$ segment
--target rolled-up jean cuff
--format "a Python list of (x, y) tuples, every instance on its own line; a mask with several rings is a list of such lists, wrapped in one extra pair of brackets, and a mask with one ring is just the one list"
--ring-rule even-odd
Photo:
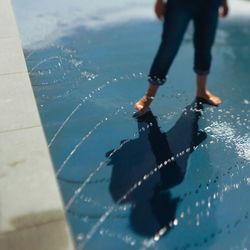
[(209, 74), (211, 72), (208, 70), (203, 70), (195, 69), (194, 67), (194, 72), (198, 75), (205, 76)]
[(163, 85), (166, 81), (167, 80), (166, 76), (165, 78), (159, 78), (155, 76), (150, 76), (149, 74), (148, 78), (148, 82), (151, 84), (159, 86)]

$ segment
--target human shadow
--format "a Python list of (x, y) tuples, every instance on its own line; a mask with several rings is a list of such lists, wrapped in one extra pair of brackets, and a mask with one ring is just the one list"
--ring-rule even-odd
[(181, 183), (184, 179), (188, 163), (188, 158), (196, 146), (206, 139), (206, 133), (199, 130), (198, 121), (202, 113), (203, 106), (195, 101), (187, 106), (174, 126), (167, 132), (162, 132), (158, 124), (157, 119), (151, 111), (137, 119), (139, 137), (126, 142), (122, 141), (123, 145), (117, 152), (112, 150), (105, 155), (111, 159), (108, 165), (113, 166), (111, 180), (109, 188), (114, 201), (119, 204), (131, 204), (130, 224), (132, 229), (139, 234), (148, 237), (154, 237), (163, 227), (167, 233), (171, 228), (176, 215), (177, 206), (180, 201), (180, 197), (172, 197), (171, 192), (171, 188)]

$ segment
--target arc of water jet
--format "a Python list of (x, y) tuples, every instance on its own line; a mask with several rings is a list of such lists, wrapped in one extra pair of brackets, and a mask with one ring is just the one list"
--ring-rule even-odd
[[(55, 140), (58, 135), (65, 126), (67, 123), (76, 112), (79, 108), (78, 106), (84, 103), (88, 98), (86, 98), (86, 97), (91, 95), (91, 96), (93, 95), (93, 91), (96, 92), (101, 89), (110, 85), (110, 81), (107, 81), (106, 84), (104, 84), (96, 88), (88, 94), (85, 98), (82, 99), (81, 103), (78, 104), (73, 110), (68, 117), (67, 117), (59, 128), (54, 135), (52, 139), (49, 143), (48, 147), (52, 147), (51, 146)], [(80, 70), (76, 67), (78, 71)], [(139, 75), (141, 74), (143, 73), (139, 73)]]
[[(105, 161), (100, 163), (95, 171), (91, 173), (88, 177), (75, 192), (75, 193), (71, 199), (69, 201), (66, 206), (66, 212), (69, 209), (77, 197), (88, 183), (91, 181), (92, 177), (94, 177), (97, 172), (99, 172), (106, 163), (110, 158), (112, 156), (119, 150), (128, 142), (131, 140), (125, 140), (124, 142), (120, 144), (120, 146), (113, 151), (107, 158)], [(134, 136), (135, 138), (135, 135), (142, 131), (142, 129), (140, 129), (139, 132), (135, 133)], [(118, 109), (115, 114), (116, 114), (120, 111)], [(152, 126), (150, 125), (149, 125), (147, 126)]]
[(123, 142), (117, 149), (112, 152), (104, 162), (101, 162), (95, 170), (94, 172), (90, 173), (88, 177), (87, 178), (75, 192), (74, 194), (69, 201), (65, 207), (66, 212), (68, 210), (74, 202), (75, 200), (84, 188), (91, 180), (93, 176), (102, 169), (113, 155), (119, 150), (128, 142), (131, 140), (127, 140)]
[[(67, 163), (71, 158), (73, 155), (86, 139), (100, 126), (106, 121), (110, 119), (107, 117), (106, 117), (95, 125), (93, 129), (91, 129), (85, 136), (84, 135), (80, 141), (69, 154), (63, 162), (57, 171), (56, 173), (57, 177), (61, 172)], [(122, 107), (118, 108), (114, 113), (111, 114), (117, 115), (120, 111), (124, 109), (123, 105)], [(110, 114), (109, 116), (111, 116)]]
[(101, 87), (98, 87), (92, 91), (86, 96), (82, 100), (73, 110), (70, 114), (63, 122), (52, 138), (48, 145), (49, 149), (59, 134), (65, 126), (67, 123), (72, 117), (79, 109), (86, 100), (90, 98), (90, 96), (92, 97), (94, 91), (94, 93), (99, 89), (102, 87), (103, 89), (105, 86), (108, 86), (107, 83), (106, 83), (103, 88), (103, 86), (102, 84)]
[(65, 126), (67, 123), (72, 117), (79, 109), (86, 100), (89, 99), (86, 97), (90, 95), (90, 94), (88, 95), (84, 98), (82, 100), (73, 110), (70, 114), (63, 122), (52, 138), (48, 145), (49, 149), (59, 134)]
[[(71, 53), (75, 53), (74, 52), (72, 49), (69, 49), (61, 45), (57, 45), (53, 43), (49, 45), (48, 44), (48, 48), (54, 48), (58, 49), (64, 53), (64, 54), (68, 54), (68, 52), (66, 52), (67, 50), (71, 52)], [(28, 57), (25, 58), (28, 58), (32, 55), (38, 52), (35, 50), (33, 50), (33, 51), (29, 53)]]
[(86, 139), (100, 126), (104, 123), (104, 120), (102, 120), (96, 124), (93, 129), (89, 131), (86, 135), (84, 135), (80, 141), (69, 154), (63, 162), (57, 171), (56, 173), (57, 177), (61, 172), (67, 163), (71, 158), (73, 155)]
[(62, 61), (62, 57), (60, 56), (55, 56), (47, 58), (46, 58), (41, 61), (32, 68), (28, 73), (31, 74), (36, 68), (45, 63), (51, 60), (57, 59), (61, 59)]
[(78, 110), (82, 105), (82, 103), (79, 103), (73, 110), (70, 114), (63, 122), (52, 138), (49, 143), (48, 146), (50, 148), (52, 144), (55, 140), (58, 135), (64, 127), (66, 124), (71, 118)]
[(25, 58), (25, 60), (27, 60), (34, 54), (38, 52), (34, 50), (35, 51), (30, 52)]

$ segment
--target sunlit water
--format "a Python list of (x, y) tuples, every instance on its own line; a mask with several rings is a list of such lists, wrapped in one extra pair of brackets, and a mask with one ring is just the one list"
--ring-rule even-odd
[[(107, 12), (100, 16), (85, 17), (83, 24), (76, 23), (73, 27), (71, 17), (57, 24), (58, 34), (54, 36), (45, 32), (41, 44), (30, 34), (23, 37), (26, 61), (56, 172), (63, 196), (68, 219), (70, 223), (78, 249), (250, 249), (250, 200), (249, 196), (250, 186), (250, 116), (249, 53), (250, 24), (247, 17), (233, 19), (220, 24), (214, 49), (214, 60), (210, 83), (210, 89), (222, 98), (223, 104), (218, 108), (198, 104), (193, 102), (195, 90), (194, 77), (192, 70), (193, 51), (192, 46), (192, 26), (188, 31), (181, 49), (170, 73), (168, 83), (162, 87), (152, 106), (152, 112), (139, 121), (133, 118), (133, 103), (145, 92), (147, 72), (159, 42), (161, 29), (160, 24), (152, 19), (152, 14), (149, 10), (150, 2), (145, 3), (143, 14), (136, 20), (125, 20), (133, 14), (126, 15), (120, 10), (129, 6), (129, 1), (114, 4), (110, 2), (106, 7), (96, 5), (95, 12), (100, 14), (104, 8)], [(80, 1), (73, 4), (76, 13), (80, 15), (84, 6)], [(14, 0), (17, 17), (22, 17), (23, 11)], [(119, 21), (118, 15), (107, 15), (115, 11), (124, 14), (124, 22)], [(46, 9), (43, 22), (53, 19), (51, 13)], [(22, 31), (28, 22), (19, 19)], [(64, 31), (68, 24), (70, 32)], [(50, 14), (50, 19), (45, 19)]]

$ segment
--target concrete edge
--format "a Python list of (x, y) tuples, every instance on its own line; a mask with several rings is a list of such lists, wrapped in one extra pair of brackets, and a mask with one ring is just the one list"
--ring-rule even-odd
[(0, 79), (1, 83), (0, 88), (0, 110), (2, 115), (3, 121), (0, 127), (0, 238), (0, 249), (27, 250), (53, 249), (54, 250), (71, 250), (75, 249), (70, 228), (67, 222), (62, 199), (47, 145), (37, 106), (28, 73), (20, 40), (12, 5), (10, 0), (0, 0)]

